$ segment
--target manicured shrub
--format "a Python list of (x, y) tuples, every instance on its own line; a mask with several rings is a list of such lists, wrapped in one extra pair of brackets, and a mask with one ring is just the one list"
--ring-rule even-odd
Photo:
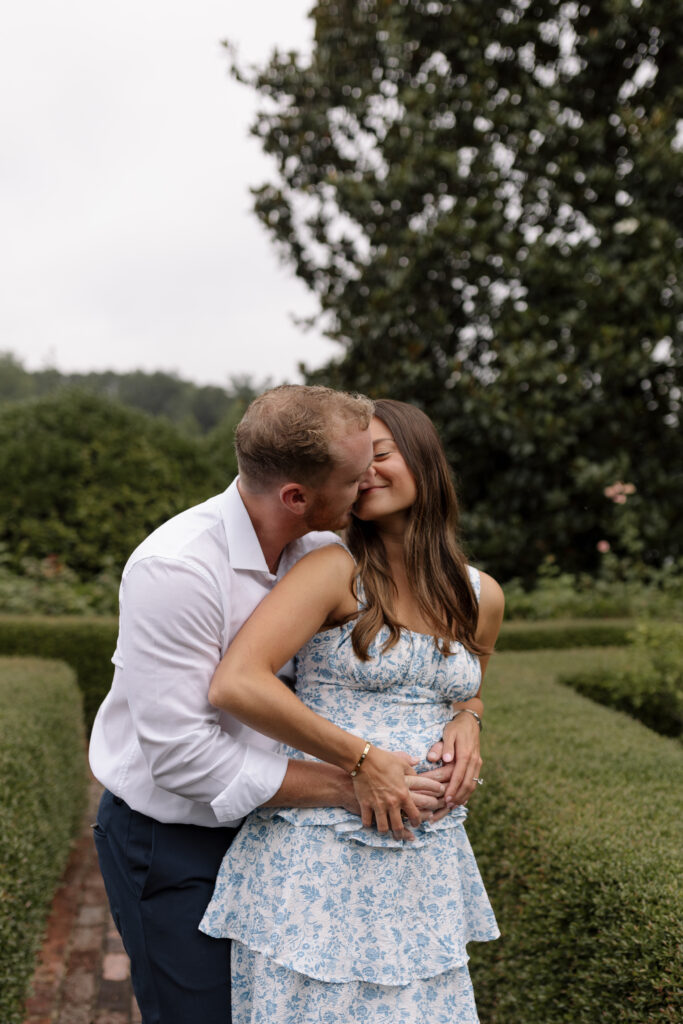
[(65, 661), (75, 670), (77, 682), (83, 697), (83, 711), (86, 727), (89, 731), (99, 706), (109, 690), (113, 674), (111, 659), (115, 649), (117, 634), (117, 620), (113, 618), (75, 618), (0, 616), (0, 655), (33, 655)]
[(496, 647), (500, 651), (553, 649), (625, 645), (629, 643), (630, 630), (633, 624), (630, 620), (553, 620), (545, 622), (504, 622)]
[(0, 1020), (5, 1024), (21, 1024), (23, 1005), (52, 896), (66, 862), (70, 845), (82, 818), (87, 782), (81, 697), (71, 668), (61, 663), (31, 659), (0, 659), (0, 980)]
[(683, 792), (674, 782), (683, 776), (683, 751), (678, 743), (657, 735), (636, 721), (594, 703), (554, 681), (559, 672), (589, 666), (596, 652), (578, 650), (561, 652), (513, 653), (493, 657), (485, 682), (484, 787), (472, 797), (467, 828), (499, 920), (503, 937), (496, 943), (470, 946), (473, 977), (482, 1021), (489, 1024), (673, 1024), (683, 1019), (683, 965), (680, 939), (683, 910)]
[(618, 574), (578, 575), (559, 573), (552, 563), (541, 567), (534, 589), (527, 588), (520, 579), (512, 579), (504, 584), (506, 600), (506, 620), (538, 620), (575, 618), (635, 618), (646, 615), (671, 618), (683, 614), (683, 563), (657, 570), (647, 566), (641, 566), (639, 576), (634, 565), (632, 578), (620, 578)]
[[(83, 697), (86, 726), (89, 731), (99, 706), (109, 690), (113, 674), (111, 660), (116, 644), (118, 624), (113, 617), (0, 616), (0, 654), (40, 655), (65, 661), (74, 668)], [(560, 621), (547, 623), (514, 623), (504, 625), (497, 647), (499, 651), (625, 644), (632, 624), (625, 622)]]
[(592, 699), (608, 706), (628, 713), (656, 731), (668, 736), (680, 736), (683, 732), (683, 624), (648, 622), (639, 623), (630, 634), (632, 646), (628, 658), (615, 657), (608, 662), (579, 671), (564, 672), (560, 677), (560, 681)]

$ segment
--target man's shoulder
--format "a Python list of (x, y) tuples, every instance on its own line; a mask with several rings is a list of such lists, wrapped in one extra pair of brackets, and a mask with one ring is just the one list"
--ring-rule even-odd
[(336, 544), (344, 547), (343, 541), (338, 535), (330, 531), (312, 531), (297, 540), (293, 546), (296, 548), (296, 557), (300, 558), (312, 551), (332, 544)]
[(202, 503), (182, 511), (156, 528), (132, 553), (124, 569), (124, 577), (135, 564), (145, 559), (154, 558), (193, 562), (198, 555), (210, 555), (218, 547), (226, 545), (221, 513), (223, 494), (211, 497)]

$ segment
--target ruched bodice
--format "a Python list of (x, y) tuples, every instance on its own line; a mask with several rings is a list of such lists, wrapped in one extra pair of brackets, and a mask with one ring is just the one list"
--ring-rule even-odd
[(352, 622), (343, 626), (317, 634), (305, 646), (297, 657), (297, 693), (308, 706), (348, 730), (359, 734), (384, 748), (420, 754), (440, 736), (443, 723), (452, 717), (451, 706), (454, 701), (464, 701), (478, 692), (481, 674), (478, 659), (459, 644), (451, 656), (445, 658), (437, 648), (432, 636), (403, 630), (397, 644), (383, 653), (381, 648), (388, 635), (388, 627), (382, 629), (369, 648), (370, 660), (363, 662), (356, 658), (351, 643)]

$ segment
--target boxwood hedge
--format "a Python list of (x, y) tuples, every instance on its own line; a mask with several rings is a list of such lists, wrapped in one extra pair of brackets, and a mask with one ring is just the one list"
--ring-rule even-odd
[(0, 655), (33, 655), (65, 661), (75, 670), (77, 682), (83, 696), (83, 710), (86, 726), (89, 731), (99, 706), (110, 688), (113, 672), (111, 660), (116, 644), (118, 625), (116, 618), (107, 617), (98, 618), (0, 616)]
[(683, 852), (683, 750), (678, 742), (661, 737), (627, 716), (601, 706), (554, 681), (557, 672), (590, 664), (593, 651), (578, 650), (562, 652), (511, 653), (494, 656), (485, 682), (484, 787), (471, 799), (468, 831), (503, 933), (499, 942), (471, 946), (473, 978), (482, 1021), (488, 1024), (650, 1024), (683, 1020), (683, 964), (681, 955)]
[(504, 623), (497, 645), (497, 651), (556, 649), (628, 645), (633, 622), (629, 619), (566, 619), (537, 622), (518, 622)]
[(53, 892), (66, 863), (70, 843), (81, 821), (87, 788), (82, 702), (72, 669), (61, 663), (28, 659), (0, 659), (0, 1020), (5, 1024), (21, 1024), (22, 1008)]
[[(40, 655), (65, 661), (75, 669), (78, 683), (83, 695), (86, 726), (89, 731), (99, 706), (109, 690), (113, 673), (111, 658), (115, 648), (118, 628), (117, 619), (110, 617), (95, 617), (87, 618), (40, 616), (0, 616), (0, 654)], [(589, 620), (560, 620), (546, 623), (515, 623), (504, 626), (498, 645), (499, 651), (626, 644), (631, 621), (625, 620), (593, 621)]]
[(597, 701), (615, 709), (626, 712), (663, 735), (683, 737), (683, 624), (674, 622), (645, 621), (638, 624), (631, 634), (632, 645), (627, 649), (612, 650), (604, 648), (600, 659), (596, 658), (587, 668), (572, 667), (570, 671), (560, 676), (560, 681)]

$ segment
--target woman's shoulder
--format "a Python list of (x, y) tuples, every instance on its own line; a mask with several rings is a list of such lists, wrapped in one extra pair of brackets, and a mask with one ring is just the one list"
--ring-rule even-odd
[(356, 568), (354, 560), (346, 547), (338, 542), (317, 548), (303, 556), (285, 575), (284, 580), (289, 580), (290, 591), (294, 594), (307, 595), (308, 600), (321, 601), (330, 608), (331, 615), (325, 621), (326, 627), (343, 620), (356, 611), (352, 590), (352, 582)]
[(318, 574), (331, 571), (345, 571), (350, 578), (355, 570), (355, 562), (347, 547), (340, 540), (323, 546), (317, 547), (303, 555), (296, 564), (300, 572), (304, 571)]
[(480, 618), (483, 616), (498, 620), (502, 620), (505, 602), (504, 593), (501, 586), (493, 577), (486, 573), (479, 571), (479, 583), (480, 589), (479, 596)]

